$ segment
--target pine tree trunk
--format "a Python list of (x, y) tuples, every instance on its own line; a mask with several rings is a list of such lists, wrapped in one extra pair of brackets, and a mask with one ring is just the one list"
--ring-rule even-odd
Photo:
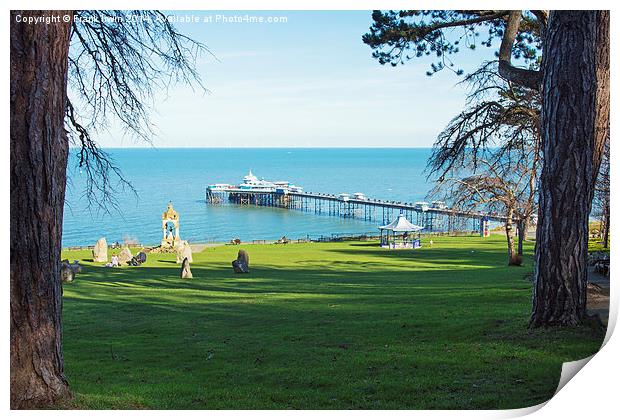
[[(69, 396), (68, 384), (64, 377), (61, 338), (62, 289), (60, 278), (61, 231), (66, 180), (68, 142), (64, 127), (66, 99), (68, 53), (71, 23), (62, 21), (62, 16), (71, 13), (63, 11), (12, 11), (10, 27), (10, 172), (11, 215), (10, 230), (10, 399), (11, 409), (47, 407)], [(18, 15), (23, 17), (60, 15), (59, 23), (26, 24), (17, 22)]]
[(582, 321), (586, 314), (588, 219), (590, 213), (595, 181), (598, 173), (604, 146), (609, 134), (609, 11), (551, 11), (543, 47), (543, 71), (541, 128), (542, 132), (543, 162), (540, 185), (533, 308), (530, 326), (576, 325)]

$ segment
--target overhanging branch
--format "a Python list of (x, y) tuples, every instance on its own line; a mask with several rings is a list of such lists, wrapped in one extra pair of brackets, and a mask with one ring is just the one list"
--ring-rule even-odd
[(501, 43), (499, 54), (499, 72), (502, 77), (514, 83), (531, 89), (540, 90), (541, 76), (540, 71), (530, 70), (513, 66), (511, 61), (512, 55), (512, 50), (515, 39), (519, 29), (519, 25), (521, 21), (521, 10), (510, 11), (507, 25)]

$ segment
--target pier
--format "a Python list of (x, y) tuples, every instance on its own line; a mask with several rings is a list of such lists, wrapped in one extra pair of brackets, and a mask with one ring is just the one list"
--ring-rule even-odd
[(367, 198), (361, 194), (354, 194), (353, 198), (346, 194), (336, 195), (323, 193), (305, 192), (298, 187), (285, 188), (284, 182), (272, 183), (257, 180), (251, 173), (244, 178), (244, 183), (237, 186), (224, 184), (216, 184), (206, 187), (206, 203), (214, 205), (228, 203), (240, 205), (281, 208), (337, 217), (361, 219), (365, 221), (386, 224), (390, 222), (400, 214), (405, 215), (412, 223), (424, 227), (426, 232), (446, 232), (467, 231), (480, 232), (490, 222), (504, 223), (506, 218), (500, 215), (478, 212), (470, 212), (438, 206), (432, 206), (425, 203), (411, 203)]

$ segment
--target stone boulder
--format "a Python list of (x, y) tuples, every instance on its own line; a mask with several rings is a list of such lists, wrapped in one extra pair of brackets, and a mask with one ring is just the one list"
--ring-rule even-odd
[(65, 260), (61, 261), (61, 281), (64, 283), (72, 283), (75, 279), (75, 275), (83, 270), (76, 259), (72, 265), (66, 258)]
[(610, 272), (610, 266), (609, 262), (596, 262), (594, 266), (594, 271), (600, 274), (605, 276), (609, 276)]
[(71, 283), (73, 282), (75, 278), (75, 274), (71, 268), (67, 266), (63, 265), (61, 267), (61, 281), (64, 283)]
[(244, 263), (249, 269), (249, 257), (248, 253), (244, 250), (240, 249), (238, 252), (237, 260), (244, 262)]
[(138, 266), (145, 262), (146, 262), (146, 255), (144, 252), (140, 252), (134, 256), (133, 257), (128, 263), (128, 265), (133, 266)]
[[(72, 264), (70, 264), (70, 266), (76, 275), (77, 274), (82, 272), (82, 268), (78, 260), (74, 260)], [(64, 260), (67, 261), (69, 260)]]
[(108, 261), (108, 249), (106, 239), (102, 237), (96, 243), (92, 252), (94, 262), (104, 262), (104, 263)]
[(242, 274), (249, 273), (249, 256), (245, 250), (239, 250), (238, 255), (236, 260), (232, 261), (232, 266), (235, 273)]
[(188, 242), (188, 241), (183, 240), (176, 249), (176, 263), (181, 263), (186, 257), (188, 260), (188, 262), (193, 263), (193, 259), (191, 247)]
[(128, 263), (133, 257), (133, 256), (129, 248), (127, 247), (126, 247), (122, 249), (118, 255), (118, 259), (119, 265), (123, 265)]
[(181, 272), (180, 276), (182, 279), (193, 278), (193, 276), (190, 268), (190, 264), (188, 260), (188, 258), (184, 258), (181, 267)]
[(145, 263), (147, 261), (147, 257), (146, 253), (142, 252), (140, 252), (136, 255), (137, 256), (133, 258), (137, 259), (135, 260), (141, 264)]

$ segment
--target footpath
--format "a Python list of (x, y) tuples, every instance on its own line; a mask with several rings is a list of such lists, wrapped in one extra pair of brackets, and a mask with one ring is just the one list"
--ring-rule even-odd
[(606, 327), (608, 323), (609, 311), (610, 283), (610, 277), (608, 277), (596, 272), (593, 267), (588, 267), (588, 281), (590, 284), (588, 285), (587, 308), (588, 312), (592, 315), (597, 314), (600, 316), (601, 320)]

